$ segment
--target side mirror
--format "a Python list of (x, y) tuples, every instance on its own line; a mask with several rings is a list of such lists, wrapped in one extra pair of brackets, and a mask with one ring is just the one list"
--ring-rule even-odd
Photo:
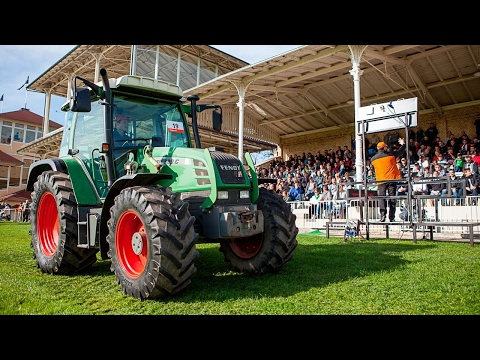
[(222, 114), (221, 109), (220, 107), (220, 112), (217, 112), (215, 109), (212, 113), (212, 121), (213, 129), (217, 131), (221, 131), (222, 123), (223, 119), (222, 118)]
[(90, 112), (91, 108), (90, 89), (86, 88), (76, 88), (74, 91), (73, 97), (70, 101), (70, 110), (74, 112)]

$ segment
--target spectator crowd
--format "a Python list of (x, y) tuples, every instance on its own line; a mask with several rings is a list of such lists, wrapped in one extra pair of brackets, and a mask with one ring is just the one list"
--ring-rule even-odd
[[(258, 177), (276, 179), (275, 183), (266, 184), (270, 190), (282, 195), (285, 201), (309, 201), (313, 202), (326, 200), (333, 205), (326, 212), (331, 213), (336, 202), (345, 203), (338, 200), (347, 196), (348, 189), (352, 188), (355, 176), (355, 146), (351, 150), (348, 145), (338, 146), (336, 150), (328, 150), (290, 155), (287, 160), (273, 159), (268, 166), (256, 168)], [(478, 135), (470, 138), (463, 130), (458, 136), (450, 131), (442, 139), (435, 124), (431, 123), (425, 131), (419, 126), (414, 129), (410, 128), (408, 134), (408, 143), (404, 152), (396, 158), (396, 163), (403, 177), (407, 179), (409, 172), (413, 183), (418, 179), (451, 178), (451, 194), (458, 198), (463, 196), (459, 178), (466, 178), (465, 195), (477, 196), (480, 171), (480, 143)], [(365, 137), (365, 174), (361, 175), (369, 181), (375, 181), (375, 170), (369, 161), (377, 151), (377, 144), (383, 140), (393, 152), (401, 146), (398, 142), (400, 135), (397, 131), (391, 131), (380, 138), (377, 133)], [(447, 194), (446, 182), (436, 182), (426, 181), (413, 188), (414, 193), (439, 196)], [(398, 184), (396, 195), (408, 194), (406, 185)], [(316, 207), (311, 217), (320, 215)], [(375, 191), (375, 184), (368, 188)]]

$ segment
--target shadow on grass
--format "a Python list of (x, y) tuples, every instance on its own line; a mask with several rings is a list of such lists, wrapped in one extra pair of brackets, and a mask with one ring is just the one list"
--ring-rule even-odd
[(303, 244), (299, 242), (293, 257), (285, 267), (276, 273), (252, 275), (232, 272), (223, 258), (223, 254), (219, 252), (218, 247), (201, 249), (199, 258), (196, 262), (197, 272), (192, 279), (192, 283), (185, 291), (168, 301), (190, 302), (209, 301), (243, 298), (272, 297), (283, 297), (314, 288), (319, 288), (351, 279), (366, 276), (372, 273), (390, 271), (403, 266), (408, 262), (402, 259), (402, 253), (409, 251), (422, 251), (435, 247), (435, 245), (414, 246), (410, 243), (383, 243), (367, 241), (343, 244), (340, 239), (336, 242), (325, 244)]
[[(408, 242), (403, 243), (395, 240), (388, 240), (384, 243), (378, 240), (372, 241), (341, 243), (341, 239), (330, 238), (328, 242), (311, 244), (308, 240), (303, 242), (299, 236), (299, 243), (292, 258), (283, 269), (275, 273), (261, 274), (242, 274), (231, 271), (222, 254), (219, 250), (219, 244), (198, 245), (199, 257), (195, 264), (197, 271), (191, 280), (191, 284), (179, 294), (159, 301), (187, 303), (203, 301), (217, 301), (244, 298), (273, 297), (285, 297), (314, 288), (319, 288), (351, 279), (366, 276), (373, 273), (393, 270), (403, 266), (408, 262), (402, 259), (402, 253), (410, 251), (424, 251), (432, 248), (437, 245), (428, 245), (416, 246)], [(82, 273), (87, 276), (111, 276), (111, 282), (115, 283), (115, 276), (110, 270), (111, 261), (98, 258), (89, 271)], [(70, 277), (79, 275), (66, 275)]]

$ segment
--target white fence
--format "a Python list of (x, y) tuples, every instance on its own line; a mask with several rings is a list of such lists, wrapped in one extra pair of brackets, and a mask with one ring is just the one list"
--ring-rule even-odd
[[(22, 222), (22, 214), (21, 210), (20, 213), (17, 208), (11, 208), (10, 211), (10, 221), (17, 222)], [(6, 220), (6, 217), (4, 213), (4, 209), (1, 210), (0, 220)]]
[[(343, 219), (359, 219), (373, 223), (378, 223), (380, 219), (380, 215), (378, 203), (379, 199), (368, 200), (368, 208), (365, 204), (365, 200), (353, 199), (347, 199), (345, 203), (345, 209), (343, 213), (340, 210), (333, 202), (320, 202), (321, 211), (319, 217), (315, 216), (315, 206), (311, 203), (307, 201), (296, 201), (288, 202), (292, 209), (293, 213), (297, 216), (296, 223), (297, 227), (301, 230), (318, 229), (326, 229), (326, 221), (346, 221)], [(478, 201), (473, 202), (477, 197), (467, 196), (460, 199), (460, 205), (456, 205), (454, 198), (446, 198), (445, 205), (442, 205), (441, 198), (430, 198), (424, 196), (415, 198), (413, 201), (419, 204), (419, 215), (424, 209), (423, 222), (443, 222), (447, 223), (456, 222), (476, 222), (480, 221), (480, 206)], [(401, 206), (408, 206), (407, 201), (401, 197), (395, 197), (396, 201), (396, 209), (394, 222), (390, 223), (387, 216), (386, 222), (393, 226), (403, 227), (409, 225), (409, 221), (401, 218)], [(436, 226), (434, 232), (452, 232), (457, 233), (462, 229), (457, 226)], [(330, 208), (330, 212), (326, 211)]]

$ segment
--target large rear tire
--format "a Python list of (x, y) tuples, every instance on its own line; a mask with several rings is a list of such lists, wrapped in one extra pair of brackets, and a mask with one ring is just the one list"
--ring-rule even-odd
[(234, 271), (250, 273), (261, 273), (274, 272), (280, 270), (293, 256), (294, 250), (298, 244), (296, 237), (298, 233), (298, 229), (295, 224), (296, 215), (292, 213), (290, 206), (285, 202), (281, 196), (264, 188), (260, 188), (259, 200), (257, 204), (259, 210), (263, 211), (264, 221), (264, 233), (247, 238), (240, 238), (227, 242), (221, 242), (219, 250), (224, 253), (225, 261), (229, 263)]
[(78, 217), (76, 200), (69, 175), (54, 171), (44, 171), (37, 179), (34, 185), (30, 214), (32, 245), (37, 265), (43, 272), (53, 274), (70, 274), (78, 272), (90, 267), (97, 260), (96, 255), (99, 249), (86, 249), (78, 247), (78, 230), (77, 225)]
[(171, 188), (163, 188), (156, 186), (138, 186), (123, 189), (115, 199), (114, 205), (110, 209), (111, 218), (107, 221), (109, 231), (107, 238), (109, 245), (108, 255), (111, 259), (111, 271), (115, 274), (117, 284), (121, 285), (123, 293), (130, 295), (141, 300), (163, 298), (178, 293), (190, 284), (192, 275), (196, 272), (195, 262), (199, 253), (195, 246), (198, 236), (193, 227), (195, 219), (188, 211), (188, 203), (181, 201), (179, 195), (172, 193)]

